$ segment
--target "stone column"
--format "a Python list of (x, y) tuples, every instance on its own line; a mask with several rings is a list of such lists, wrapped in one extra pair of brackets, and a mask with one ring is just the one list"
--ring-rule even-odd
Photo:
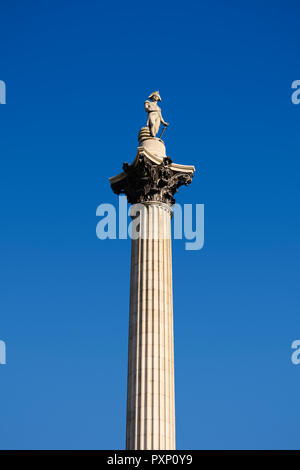
[(133, 204), (132, 209), (139, 210), (140, 231), (132, 242), (130, 300), (130, 315), (128, 361), (127, 413), (126, 449), (133, 450), (137, 449), (164, 450), (175, 449), (174, 361), (173, 325), (172, 272), (171, 237), (171, 206), (175, 203), (174, 196), (180, 186), (191, 183), (195, 167), (173, 163), (166, 155), (164, 143), (161, 139), (150, 137), (149, 128), (142, 128), (139, 135), (140, 146), (133, 164), (123, 163), (123, 172), (110, 179), (112, 190), (117, 194), (126, 194), (129, 203)]
[(127, 417), (126, 449), (175, 449), (175, 410), (174, 385), (173, 308), (171, 238), (171, 209), (166, 203), (149, 202), (140, 206), (140, 227), (139, 238), (132, 240), (130, 306), (128, 364)]

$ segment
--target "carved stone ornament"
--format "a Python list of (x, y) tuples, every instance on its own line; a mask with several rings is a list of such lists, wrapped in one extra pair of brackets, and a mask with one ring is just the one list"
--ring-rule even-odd
[(174, 164), (169, 157), (158, 157), (147, 152), (143, 147), (139, 147), (137, 156), (132, 164), (123, 163), (123, 173), (110, 179), (112, 189), (117, 195), (124, 194), (127, 196), (128, 202), (132, 204), (152, 201), (165, 203), (170, 206), (175, 203), (174, 195), (182, 184), (186, 186), (191, 183), (195, 167), (191, 166)]

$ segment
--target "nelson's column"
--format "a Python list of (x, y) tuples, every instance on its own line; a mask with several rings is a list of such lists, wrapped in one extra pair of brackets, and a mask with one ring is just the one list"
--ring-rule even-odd
[(175, 202), (174, 195), (180, 186), (191, 183), (195, 167), (173, 163), (171, 158), (167, 157), (163, 140), (156, 137), (161, 123), (164, 127), (161, 136), (168, 125), (162, 118), (161, 110), (157, 103), (161, 99), (158, 91), (154, 91), (145, 102), (145, 109), (148, 114), (147, 126), (141, 128), (138, 138), (139, 146), (133, 164), (123, 163), (123, 172), (110, 179), (112, 190), (117, 194), (126, 194), (129, 203), (134, 204), (131, 208), (131, 216), (137, 224), (136, 236), (132, 236), (128, 362), (126, 450), (138, 449), (161, 450), (175, 449), (175, 409), (174, 376), (173, 313), (171, 231), (172, 206)]

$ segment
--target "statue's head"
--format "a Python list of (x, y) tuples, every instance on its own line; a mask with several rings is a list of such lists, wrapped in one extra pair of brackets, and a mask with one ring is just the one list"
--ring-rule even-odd
[(148, 98), (152, 101), (161, 101), (161, 97), (160, 96), (159, 91), (154, 91), (154, 92), (150, 94)]

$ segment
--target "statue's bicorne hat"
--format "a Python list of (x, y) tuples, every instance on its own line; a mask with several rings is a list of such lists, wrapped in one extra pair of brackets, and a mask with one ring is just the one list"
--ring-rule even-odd
[(150, 99), (154, 96), (157, 96), (158, 97), (158, 101), (161, 101), (161, 97), (160, 96), (159, 91), (154, 91), (154, 92), (150, 94), (148, 98)]

